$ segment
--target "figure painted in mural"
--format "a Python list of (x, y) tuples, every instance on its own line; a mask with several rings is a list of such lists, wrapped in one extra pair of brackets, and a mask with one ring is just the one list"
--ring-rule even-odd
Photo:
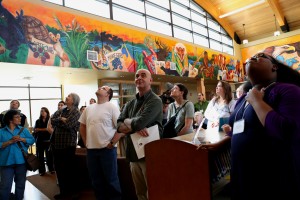
[(25, 34), (22, 27), (19, 22), (7, 9), (3, 7), (2, 2), (2, 0), (0, 0), (0, 15), (2, 19), (5, 23), (0, 24), (0, 36), (5, 42), (5, 47), (6, 49), (12, 51), (8, 54), (10, 58), (15, 59), (17, 58), (17, 54), (21, 44), (28, 44), (29, 47), (32, 48), (31, 46), (26, 39)]
[(296, 43), (289, 44), (281, 46), (273, 46), (266, 48), (263, 52), (270, 54), (275, 58), (278, 60), (279, 60), (287, 65), (300, 72), (300, 42), (296, 42)]
[(172, 52), (172, 63), (173, 61), (176, 65), (176, 69), (179, 75), (182, 76), (188, 76), (189, 74), (189, 65), (188, 60), (186, 47), (181, 43), (177, 43), (174, 48)]
[(149, 48), (150, 54), (149, 54), (144, 50), (143, 49), (142, 53), (144, 57), (144, 63), (147, 67), (151, 74), (156, 74), (155, 65), (156, 60), (157, 62), (157, 56), (155, 52), (152, 48)]

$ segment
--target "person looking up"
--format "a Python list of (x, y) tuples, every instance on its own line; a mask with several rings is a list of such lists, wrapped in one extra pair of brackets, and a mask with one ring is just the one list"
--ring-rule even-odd
[(96, 101), (94, 98), (91, 98), (89, 102), (90, 106), (91, 105), (97, 102)]
[(171, 104), (169, 105), (168, 112), (168, 120), (173, 116), (175, 115), (178, 110), (179, 110), (175, 122), (175, 128), (177, 136), (188, 134), (193, 132), (193, 125), (194, 111), (194, 107), (193, 103), (187, 100), (188, 89), (182, 84), (180, 83), (175, 83), (172, 89), (171, 90), (171, 95), (170, 95), (175, 101)]
[(300, 149), (300, 106), (299, 102), (300, 96), (300, 74), (295, 70), (275, 59), (270, 55), (263, 53), (258, 53), (247, 60), (245, 67), (247, 76), (253, 87), (237, 101), (236, 107), (229, 120), (229, 124), (223, 126), (223, 130), (231, 137), (231, 177), (232, 199), (235, 200), (265, 199), (294, 199), (300, 196), (300, 159), (299, 155)]
[[(137, 133), (143, 137), (147, 137), (149, 133), (148, 134), (147, 128), (158, 124), (159, 132), (162, 135), (162, 119), (163, 115), (162, 110), (162, 102), (160, 98), (151, 90), (151, 84), (153, 80), (151, 74), (148, 70), (144, 69), (139, 69), (135, 75), (135, 84), (138, 91), (136, 98), (128, 102), (127, 102), (118, 119), (118, 124), (117, 131), (126, 134), (126, 157), (130, 162), (130, 167), (134, 184), (135, 186), (137, 196), (139, 200), (148, 200), (147, 188), (146, 173), (146, 169), (145, 158), (138, 159), (138, 158), (131, 139), (130, 134)], [(114, 143), (115, 141), (114, 137), (113, 139)]]
[(66, 98), (65, 102), (67, 107), (57, 111), (52, 115), (51, 122), (52, 126), (55, 127), (53, 144), (50, 145), (53, 147), (54, 164), (59, 185), (60, 193), (54, 196), (55, 199), (62, 199), (70, 197), (77, 197), (76, 191), (77, 185), (74, 167), (75, 165), (75, 153), (77, 142), (77, 133), (79, 130), (80, 123), (78, 121), (80, 114), (78, 107), (80, 101), (80, 97), (75, 93), (70, 93)]
[(50, 138), (51, 134), (48, 132), (47, 128), (48, 120), (50, 119), (50, 115), (49, 111), (46, 107), (42, 107), (40, 111), (40, 115), (39, 119), (36, 120), (34, 128), (34, 136), (36, 139), (36, 145), (37, 151), (36, 149), (38, 159), (39, 159), (41, 164), (39, 168), (39, 172), (40, 176), (44, 175), (46, 171), (45, 164), (45, 156), (43, 155), (46, 155), (46, 162), (50, 173), (54, 173), (53, 156), (52, 151), (49, 151), (50, 143)]
[(80, 131), (81, 137), (87, 149), (87, 165), (96, 199), (108, 199), (121, 200), (121, 189), (118, 176), (117, 161), (117, 151), (116, 144), (117, 140), (113, 141), (114, 135), (125, 136), (120, 133), (116, 133), (117, 124), (117, 120), (120, 114), (119, 108), (110, 101), (113, 96), (113, 90), (108, 86), (102, 86), (96, 91), (97, 103), (88, 106), (83, 112), (79, 120), (80, 124)]
[(208, 122), (207, 123), (207, 128), (211, 128), (218, 127), (221, 118), (225, 118), (223, 119), (229, 118), (230, 114), (234, 111), (235, 101), (232, 97), (231, 87), (228, 82), (223, 81), (219, 81), (216, 88), (216, 94), (214, 98), (210, 101), (204, 115)]

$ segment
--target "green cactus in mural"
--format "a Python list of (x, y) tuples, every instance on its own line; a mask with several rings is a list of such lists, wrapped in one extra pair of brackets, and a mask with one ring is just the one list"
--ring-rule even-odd
[(55, 20), (61, 31), (65, 34), (66, 38), (66, 45), (64, 49), (68, 55), (71, 62), (71, 66), (75, 68), (91, 68), (91, 64), (87, 61), (86, 57), (86, 53), (89, 48), (88, 41), (88, 35), (82, 26), (74, 19), (73, 20), (71, 24), (72, 25), (63, 26), (61, 22), (58, 17), (54, 16)]

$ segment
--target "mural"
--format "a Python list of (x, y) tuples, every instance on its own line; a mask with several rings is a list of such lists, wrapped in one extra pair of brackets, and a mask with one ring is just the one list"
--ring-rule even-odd
[(278, 60), (284, 63), (290, 67), (300, 72), (300, 36), (298, 35), (271, 42), (266, 43), (252, 47), (242, 49), (242, 57), (246, 59), (245, 60), (258, 52), (263, 52), (267, 53), (271, 55)]
[[(241, 61), (227, 55), (209, 50), (202, 49), (194, 45), (178, 42), (174, 39), (169, 39), (150, 34), (107, 22), (109, 20), (101, 21), (64, 11), (60, 6), (56, 6), (47, 7), (48, 3), (44, 2), (35, 2), (27, 0), (22, 1), (14, 0), (0, 0), (0, 61), (5, 62), (63, 67), (82, 68), (97, 70), (107, 70), (129, 72), (134, 72), (138, 69), (147, 69), (153, 74), (188, 77), (233, 81), (244, 81), (244, 69)], [(96, 59), (89, 60), (86, 58), (93, 55), (87, 53), (91, 51), (96, 55)]]

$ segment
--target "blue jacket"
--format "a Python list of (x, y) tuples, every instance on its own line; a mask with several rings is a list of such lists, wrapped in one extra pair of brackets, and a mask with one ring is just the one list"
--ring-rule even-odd
[[(24, 158), (20, 149), (17, 143), (12, 144), (4, 148), (2, 148), (2, 144), (7, 141), (11, 139), (14, 136), (18, 135), (19, 132), (22, 127), (18, 125), (12, 132), (8, 127), (8, 126), (3, 127), (5, 128), (0, 129), (0, 166), (7, 166), (15, 164), (24, 164), (25, 162)], [(32, 136), (28, 130), (28, 129), (24, 128), (24, 129), (20, 135), (21, 136), (19, 137), (26, 138), (26, 145), (22, 142), (20, 142), (25, 152), (29, 151), (28, 150), (28, 147), (34, 143), (35, 141), (34, 137)]]

